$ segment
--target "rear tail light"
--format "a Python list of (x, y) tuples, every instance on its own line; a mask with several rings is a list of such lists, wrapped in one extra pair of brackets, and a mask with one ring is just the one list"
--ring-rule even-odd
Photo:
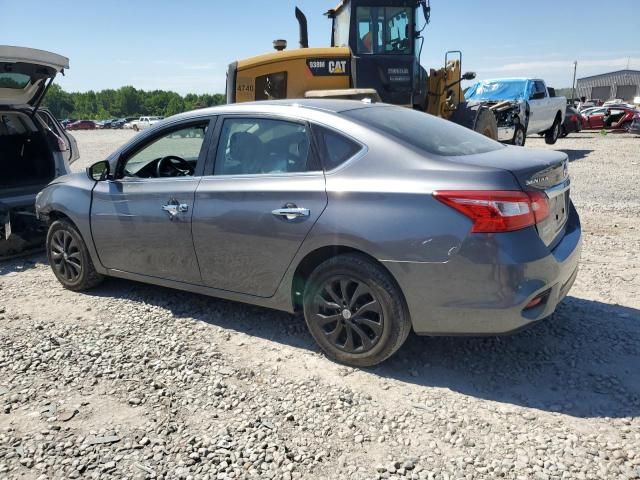
[(539, 223), (549, 215), (549, 208), (548, 197), (542, 192), (504, 191), (437, 191), (432, 194), (436, 199), (466, 216), (473, 221), (471, 232), (476, 233), (495, 233), (519, 230)]
[(57, 151), (62, 152), (69, 150), (69, 147), (65, 140), (61, 137), (51, 130), (49, 128), (48, 133), (53, 142), (54, 148), (57, 148)]
[(572, 115), (571, 117), (571, 121), (573, 122), (577, 122), (577, 115)]

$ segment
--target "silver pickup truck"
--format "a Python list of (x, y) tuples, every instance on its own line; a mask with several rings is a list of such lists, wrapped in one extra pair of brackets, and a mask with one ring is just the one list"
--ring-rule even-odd
[(554, 144), (559, 137), (565, 114), (566, 106), (566, 97), (556, 96), (554, 90), (546, 86), (544, 80), (527, 78), (504, 78), (480, 81), (474, 84), (465, 91), (465, 99), (469, 104), (482, 103), (488, 106), (496, 116), (498, 127), (498, 139), (503, 142), (523, 146), (528, 134), (543, 134), (547, 144)]

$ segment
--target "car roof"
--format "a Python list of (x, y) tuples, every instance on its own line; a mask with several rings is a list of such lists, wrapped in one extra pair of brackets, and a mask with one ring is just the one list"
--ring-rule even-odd
[(322, 112), (330, 114), (336, 114), (351, 110), (366, 108), (395, 107), (392, 105), (381, 103), (370, 103), (363, 101), (335, 99), (286, 99), (282, 100), (272, 100), (220, 105), (186, 112), (170, 117), (171, 120), (185, 119), (202, 116), (241, 113), (253, 114), (264, 113), (273, 113), (292, 114), (292, 109), (296, 109), (302, 116), (308, 117), (313, 116), (313, 112)]

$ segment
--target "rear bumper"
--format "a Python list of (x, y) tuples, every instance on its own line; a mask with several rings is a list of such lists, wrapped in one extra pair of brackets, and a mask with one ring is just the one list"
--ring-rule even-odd
[[(505, 234), (469, 236), (447, 263), (383, 262), (398, 282), (405, 296), (415, 332), (422, 335), (494, 335), (514, 332), (551, 315), (570, 289), (576, 277), (581, 253), (581, 230), (579, 216), (572, 205), (564, 237), (552, 250), (545, 246), (533, 228)], [(527, 309), (529, 302), (544, 293), (544, 300), (537, 306)]]

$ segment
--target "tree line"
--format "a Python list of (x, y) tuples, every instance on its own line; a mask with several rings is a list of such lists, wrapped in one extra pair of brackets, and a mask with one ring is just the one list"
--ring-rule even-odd
[(54, 82), (49, 89), (43, 103), (58, 119), (72, 118), (81, 119), (102, 119), (121, 118), (147, 115), (152, 116), (170, 116), (181, 112), (227, 103), (224, 94), (189, 94), (182, 96), (175, 92), (160, 90), (146, 91), (137, 89), (131, 86), (125, 86), (118, 89), (108, 89), (99, 91), (75, 92), (67, 92)]

